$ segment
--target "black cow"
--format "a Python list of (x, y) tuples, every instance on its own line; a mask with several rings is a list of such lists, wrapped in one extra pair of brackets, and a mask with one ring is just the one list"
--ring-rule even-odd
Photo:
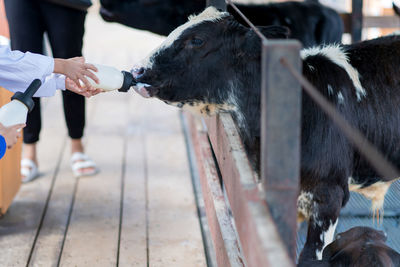
[[(250, 5), (238, 5), (239, 9), (256, 25), (261, 26), (268, 26), (272, 25), (289, 27), (291, 33), (290, 38), (296, 39), (301, 41), (304, 47), (309, 47), (320, 44), (336, 44), (340, 43), (344, 29), (343, 22), (339, 14), (332, 9), (322, 5), (317, 1), (309, 0), (302, 2), (291, 2), (273, 3), (261, 5), (252, 4)], [(227, 10), (234, 15), (235, 19), (244, 25), (247, 25), (240, 15), (238, 15), (230, 5)]]
[(188, 1), (176, 0), (100, 0), (102, 7), (100, 13), (104, 20), (111, 22), (117, 22), (134, 28), (151, 31), (151, 32), (162, 35), (168, 35), (173, 29), (186, 22), (188, 16), (204, 9), (205, 5), (205, 0), (192, 0)]
[(299, 262), (298, 267), (363, 267), (367, 266), (372, 267), (400, 267), (400, 254), (385, 244), (386, 236), (382, 231), (378, 231), (372, 228), (366, 227), (356, 227), (337, 235), (335, 241), (328, 245), (323, 252), (322, 260), (314, 261), (307, 261)]
[[(304, 2), (291, 2), (250, 5), (241, 4), (237, 4), (238, 8), (254, 23), (259, 26), (265, 26), (276, 25), (288, 27), (291, 31), (291, 38), (297, 39), (301, 41), (305, 47), (312, 46), (318, 44), (341, 43), (343, 31), (343, 23), (341, 18), (337, 12), (332, 9), (322, 5), (318, 1), (312, 0), (308, 0)], [(181, 0), (101, 0), (102, 6), (100, 13), (105, 20), (118, 22), (128, 26), (149, 31), (163, 35), (167, 35), (174, 29), (185, 22), (189, 15), (202, 11), (206, 4), (206, 0), (179, 1)], [(232, 7), (228, 5), (228, 10), (242, 24), (247, 25)]]
[[(260, 72), (261, 42), (255, 33), (242, 25), (227, 13), (219, 12), (213, 8), (209, 8), (173, 31), (157, 51), (146, 59), (132, 72), (139, 82), (136, 89), (143, 96), (154, 96), (169, 104), (206, 115), (226, 111), (231, 112), (238, 125), (240, 134), (249, 153), (258, 153), (260, 133)], [(351, 45), (335, 45), (306, 49), (301, 52), (303, 64), (303, 75), (315, 85), (318, 89), (344, 116), (353, 126), (359, 128), (373, 144), (379, 148), (387, 158), (400, 167), (400, 36), (389, 36)], [(298, 211), (309, 221), (307, 239), (299, 259), (313, 259), (321, 257), (324, 246), (332, 241), (340, 210), (349, 200), (349, 183), (352, 189), (364, 194), (373, 200), (374, 207), (378, 209), (383, 205), (384, 196), (394, 177), (380, 178), (365, 159), (356, 152), (345, 137), (311, 99), (307, 94), (302, 95), (301, 192), (298, 199)], [(267, 38), (286, 38), (288, 33), (286, 28), (276, 26), (260, 28)]]

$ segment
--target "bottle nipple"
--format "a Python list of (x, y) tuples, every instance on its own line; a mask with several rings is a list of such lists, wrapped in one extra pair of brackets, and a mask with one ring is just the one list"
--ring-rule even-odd
[(136, 80), (131, 73), (126, 71), (122, 71), (123, 76), (124, 78), (122, 87), (119, 89), (117, 90), (120, 92), (128, 92), (130, 88), (130, 87), (135, 86), (137, 82)]

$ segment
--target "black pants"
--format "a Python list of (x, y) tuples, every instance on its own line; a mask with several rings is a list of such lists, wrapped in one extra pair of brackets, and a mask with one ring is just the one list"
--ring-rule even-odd
[[(46, 2), (45, 0), (5, 0), (6, 12), (10, 28), (11, 46), (13, 50), (18, 50), (25, 52), (43, 53), (43, 34), (47, 32), (52, 49), (53, 57), (58, 58), (69, 58), (83, 55), (82, 54), (84, 27), (86, 12), (72, 9)], [(73, 139), (78, 139), (82, 138), (85, 124), (85, 101), (84, 97), (69, 91), (63, 91), (64, 112), (69, 135)], [(32, 112), (28, 115), (27, 124), (24, 130), (24, 143), (29, 144), (35, 143), (39, 140), (39, 136), (41, 128), (41, 116), (40, 99), (35, 97), (35, 107)]]

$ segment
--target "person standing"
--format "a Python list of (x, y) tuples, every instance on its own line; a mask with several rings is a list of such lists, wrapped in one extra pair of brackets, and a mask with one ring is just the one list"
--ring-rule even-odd
[[(6, 13), (10, 28), (11, 48), (24, 52), (43, 53), (43, 39), (44, 33), (47, 33), (52, 50), (53, 57), (60, 58), (69, 58), (82, 56), (82, 52), (84, 29), (84, 25), (87, 12), (44, 0), (5, 0)], [(65, 117), (69, 136), (71, 139), (71, 166), (73, 171), (76, 176), (92, 175), (96, 174), (98, 170), (94, 162), (85, 154), (82, 139), (84, 133), (85, 119), (85, 100), (83, 96), (74, 93), (70, 91), (63, 91), (63, 104)], [(23, 139), (24, 143), (23, 156), (21, 163), (21, 172), (24, 183), (37, 177), (39, 173), (38, 168), (38, 162), (36, 154), (36, 145), (39, 140), (39, 136), (41, 128), (40, 99), (35, 99), (35, 109), (29, 114), (24, 132)]]

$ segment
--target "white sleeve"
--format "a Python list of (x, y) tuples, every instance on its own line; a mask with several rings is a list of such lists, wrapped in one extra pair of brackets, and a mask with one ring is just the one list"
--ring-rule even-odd
[(35, 97), (50, 97), (54, 95), (57, 89), (60, 90), (65, 90), (65, 76), (63, 75), (57, 74), (53, 74), (45, 78), (44, 82), (34, 96)]
[(54, 69), (54, 58), (49, 57), (38, 54), (34, 54), (29, 52), (25, 53), (18, 51), (11, 51), (8, 46), (0, 45), (0, 85), (10, 91), (15, 92), (19, 91), (23, 93), (34, 79), (40, 79), (43, 84), (34, 96), (39, 97), (53, 96), (58, 88), (65, 90), (65, 78), (61, 75), (51, 75)]

